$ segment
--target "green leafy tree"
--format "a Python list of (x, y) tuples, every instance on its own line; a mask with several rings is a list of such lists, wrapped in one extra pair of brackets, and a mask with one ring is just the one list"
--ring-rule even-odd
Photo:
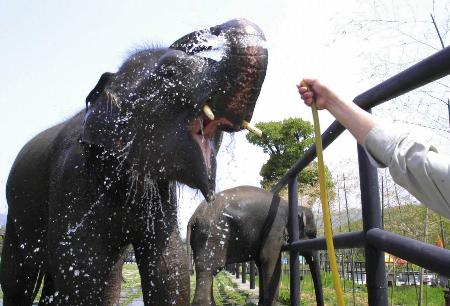
[[(313, 127), (310, 123), (299, 118), (289, 118), (282, 121), (274, 121), (257, 123), (256, 127), (260, 128), (264, 133), (264, 137), (260, 138), (250, 133), (246, 135), (249, 142), (262, 148), (264, 153), (269, 154), (269, 159), (262, 167), (260, 173), (262, 177), (261, 186), (268, 191), (304, 153), (314, 142), (314, 131)], [(313, 204), (319, 195), (317, 166), (314, 161), (300, 173), (297, 178), (300, 192), (309, 196), (308, 204)], [(333, 189), (334, 185), (328, 168), (326, 168), (327, 186), (330, 200), (334, 195)]]

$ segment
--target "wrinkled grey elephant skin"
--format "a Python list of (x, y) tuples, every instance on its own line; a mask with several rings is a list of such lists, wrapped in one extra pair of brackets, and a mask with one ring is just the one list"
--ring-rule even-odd
[[(188, 223), (187, 235), (188, 251), (190, 245), (192, 249), (196, 275), (196, 287), (192, 306), (215, 305), (212, 294), (213, 276), (229, 264), (254, 260), (258, 268), (259, 276), (259, 305), (276, 305), (276, 299), (281, 269), (281, 246), (287, 242), (288, 203), (276, 195), (259, 188), (248, 186), (239, 186), (217, 194), (214, 201), (210, 203), (204, 201), (198, 207)], [(309, 208), (299, 207), (299, 239), (315, 238), (317, 232), (313, 214)], [(316, 291), (316, 300), (318, 305), (323, 305), (323, 299), (320, 275), (320, 270), (317, 252), (304, 252), (302, 253), (310, 267)]]
[[(167, 48), (155, 48), (140, 50), (129, 56), (116, 73), (104, 73), (86, 100), (86, 109), (64, 122), (42, 132), (26, 144), (17, 157), (10, 173), (7, 184), (8, 215), (5, 241), (1, 261), (1, 284), (4, 294), (4, 305), (30, 305), (39, 286), (44, 281), (40, 305), (109, 305), (116, 302), (120, 291), (121, 258), (127, 245), (132, 244), (135, 251), (146, 305), (188, 305), (189, 283), (186, 254), (182, 249), (177, 220), (176, 181), (200, 190), (206, 198), (211, 198), (215, 187), (216, 155), (223, 131), (239, 131), (244, 120), (250, 120), (266, 72), (267, 54), (264, 35), (257, 26), (246, 20), (240, 19), (186, 35)], [(216, 115), (214, 121), (203, 115), (202, 107), (207, 103)]]

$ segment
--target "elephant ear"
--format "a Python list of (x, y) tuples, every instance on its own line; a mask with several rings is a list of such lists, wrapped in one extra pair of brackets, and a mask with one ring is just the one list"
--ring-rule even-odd
[(123, 150), (127, 142), (124, 123), (120, 118), (120, 102), (118, 97), (108, 87), (115, 74), (107, 72), (102, 75), (94, 89), (88, 95), (86, 99), (86, 110), (84, 118), (83, 128), (81, 140), (85, 143), (100, 146), (114, 153), (118, 153)]
[(103, 73), (94, 89), (90, 92), (86, 98), (86, 112), (88, 111), (88, 107), (94, 103), (104, 91), (104, 90), (106, 86), (110, 81), (114, 74), (109, 72), (104, 72), (106, 73)]

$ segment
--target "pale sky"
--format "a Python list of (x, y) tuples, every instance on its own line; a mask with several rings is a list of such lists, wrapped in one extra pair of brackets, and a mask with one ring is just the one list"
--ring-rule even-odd
[[(338, 91), (343, 98), (350, 99), (377, 83), (369, 80), (362, 81), (361, 72), (368, 67), (361, 56), (361, 43), (357, 38), (341, 35), (339, 39), (335, 40), (337, 34), (347, 21), (359, 15), (367, 6), (356, 0), (344, 1), (321, 0), (317, 1), (240, 1), (236, 0), (220, 1), (55, 1), (1, 0), (0, 5), (0, 65), (2, 69), (0, 85), (0, 105), (4, 115), (0, 123), (2, 146), (0, 153), (0, 212), (6, 212), (7, 208), (4, 192), (8, 174), (15, 157), (23, 145), (37, 133), (68, 118), (84, 107), (85, 97), (95, 85), (103, 71), (115, 72), (130, 51), (146, 44), (168, 45), (186, 33), (219, 24), (233, 18), (244, 17), (258, 24), (264, 31), (267, 39), (269, 54), (269, 64), (266, 78), (251, 122), (285, 119), (289, 117), (300, 117), (311, 120), (310, 110), (301, 104), (295, 86), (304, 75), (318, 77)], [(260, 149), (247, 143), (244, 136), (245, 131), (234, 135), (234, 141), (225, 139), (219, 159), (218, 190), (244, 184), (259, 186), (259, 169), (267, 158)], [(324, 160), (336, 163), (340, 156), (346, 157), (353, 156), (356, 150), (354, 142), (348, 135), (327, 150)], [(180, 219), (183, 232), (188, 219), (201, 199), (186, 191), (180, 197)], [(320, 112), (322, 129), (326, 128), (333, 119), (324, 112)], [(425, 13), (431, 11), (432, 1), (421, 1)]]

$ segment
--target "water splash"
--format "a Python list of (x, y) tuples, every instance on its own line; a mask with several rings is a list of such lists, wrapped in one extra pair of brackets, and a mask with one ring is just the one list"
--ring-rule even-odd
[(211, 59), (218, 62), (225, 58), (229, 52), (229, 48), (226, 36), (222, 33), (218, 36), (211, 33), (212, 32), (208, 29), (200, 31), (196, 33), (197, 42), (192, 44), (188, 50), (188, 52), (194, 52), (197, 48), (204, 51), (197, 52), (196, 55)]
[(68, 225), (67, 236), (72, 236), (72, 234), (76, 233), (77, 230), (83, 227), (86, 219), (93, 213), (93, 209), (98, 205), (100, 204), (101, 200), (104, 196), (104, 193), (101, 193), (97, 199), (91, 206), (87, 212), (86, 211), (80, 220), (80, 221), (75, 224), (74, 226)]

